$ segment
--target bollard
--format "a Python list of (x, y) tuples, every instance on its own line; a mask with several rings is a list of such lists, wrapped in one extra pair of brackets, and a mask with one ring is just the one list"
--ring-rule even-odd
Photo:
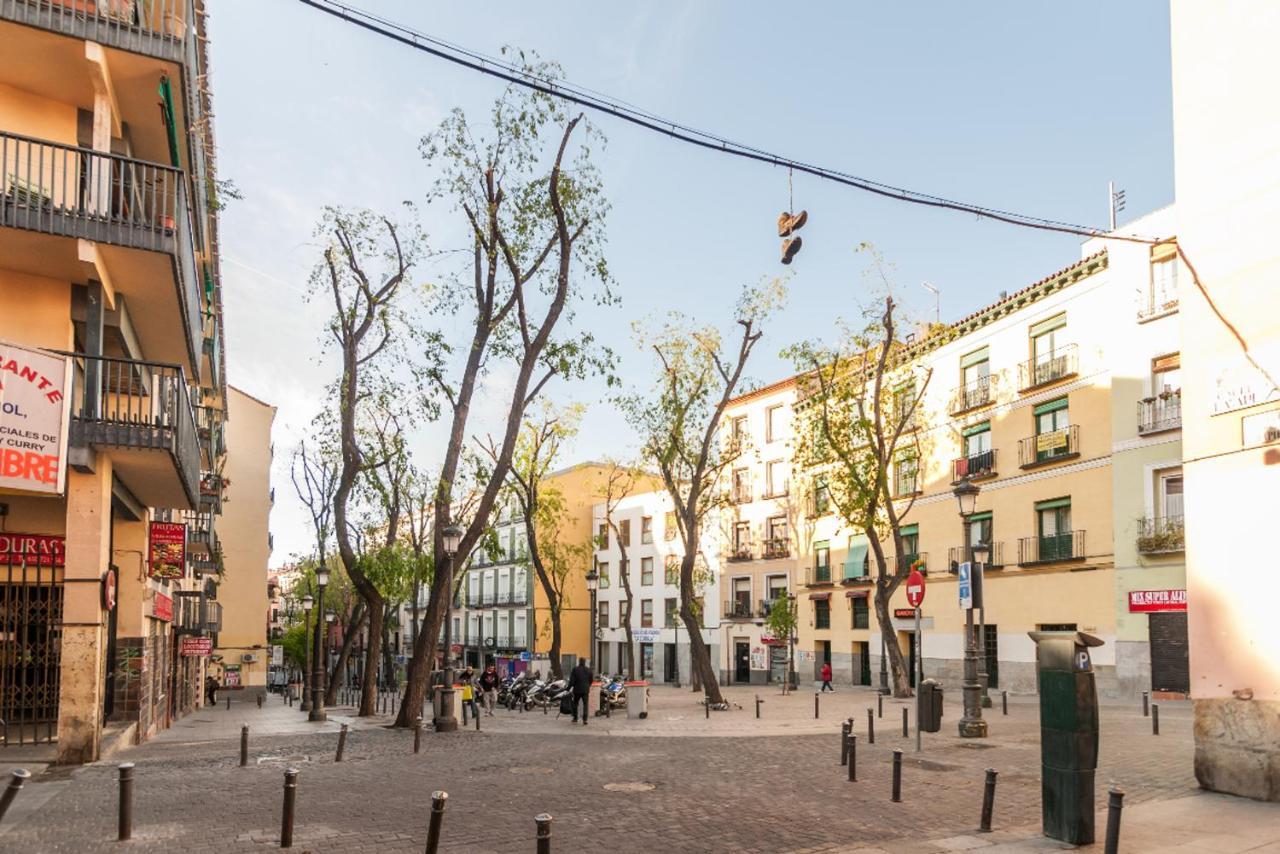
[(1149, 692), (1145, 691), (1142, 694), (1142, 701), (1143, 717), (1149, 717)]
[(901, 802), (901, 769), (903, 753), (901, 749), (893, 749), (893, 756), (892, 793), (891, 800), (894, 802)]
[(242, 726), (240, 742), (240, 767), (245, 767), (248, 763), (248, 753), (249, 727), (247, 724)]
[(868, 732), (867, 736), (869, 744), (875, 744), (874, 725), (874, 715), (873, 710), (869, 709), (867, 710), (868, 724)]
[(1158, 704), (1151, 704), (1152, 734), (1158, 736), (1159, 734), (1159, 725)]
[(298, 770), (290, 767), (284, 773), (284, 788), (280, 842), (280, 848), (286, 848), (292, 847)]
[(902, 734), (904, 738), (909, 738), (909, 729), (908, 710), (905, 706), (902, 710)]
[(475, 727), (476, 732), (480, 732), (481, 728), (480, 715), (479, 713), (474, 713), (473, 715)]
[(877, 694), (877, 717), (883, 718), (883, 694)]
[(815, 691), (814, 706), (814, 716), (815, 720), (819, 719), (819, 707), (820, 693)]
[(0, 797), (0, 822), (4, 816), (15, 797), (26, 781), (32, 775), (26, 769), (18, 768), (12, 771), (10, 781), (4, 792)]
[(993, 769), (987, 768), (984, 795), (982, 807), (980, 828), (981, 832), (991, 832), (991, 827), (997, 777), (997, 772)]
[(1002, 714), (1007, 716), (1008, 712), (1007, 690), (1002, 690)]
[(231, 697), (229, 692), (226, 698), (226, 707), (227, 711), (230, 711), (231, 705)]
[(1119, 788), (1113, 788), (1109, 790), (1108, 811), (1104, 850), (1104, 854), (1116, 854), (1119, 850), (1120, 825), (1125, 791)]
[(708, 700), (704, 700), (704, 714), (705, 718), (709, 720), (710, 714), (710, 704)]
[(128, 762), (118, 765), (119, 779), (118, 816), (118, 841), (126, 841), (132, 838), (132, 800), (134, 763)]
[(841, 766), (847, 765), (848, 761), (848, 738), (852, 731), (852, 721), (851, 719), (841, 724)]
[(257, 694), (256, 699), (257, 706), (260, 710), (263, 706), (264, 698), (262, 694)]
[(420, 751), (422, 724), (422, 720), (419, 716), (414, 723), (414, 743), (413, 750), (414, 754), (418, 754)]
[(856, 775), (856, 755), (857, 737), (855, 733), (850, 732), (848, 739), (848, 748), (847, 746), (848, 757), (847, 770), (848, 774), (847, 779), (851, 782), (855, 782), (857, 778)]
[(340, 730), (337, 748), (335, 761), (340, 762), (342, 761), (348, 730), (348, 725), (343, 723)]
[(755, 697), (755, 715), (758, 720), (761, 716), (760, 711), (761, 700), (758, 694)]
[(437, 854), (443, 817), (448, 798), (447, 792), (438, 789), (432, 793), (432, 805), (426, 849), (426, 854)]
[(550, 854), (551, 848), (551, 825), (553, 818), (550, 814), (543, 813), (535, 817), (537, 829), (536, 838), (536, 854)]

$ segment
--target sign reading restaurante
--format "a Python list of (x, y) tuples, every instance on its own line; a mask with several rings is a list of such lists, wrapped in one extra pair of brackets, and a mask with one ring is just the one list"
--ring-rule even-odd
[(65, 461), (70, 410), (69, 391), (72, 374), (70, 358), (41, 351), (0, 342), (0, 488), (60, 495), (65, 489)]

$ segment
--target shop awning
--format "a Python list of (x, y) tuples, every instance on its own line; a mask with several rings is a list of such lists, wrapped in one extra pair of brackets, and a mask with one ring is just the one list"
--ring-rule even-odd
[(845, 594), (847, 598), (868, 598), (870, 592), (866, 590), (848, 590)]
[(822, 601), (830, 600), (832, 594), (828, 592), (809, 593), (809, 600)]

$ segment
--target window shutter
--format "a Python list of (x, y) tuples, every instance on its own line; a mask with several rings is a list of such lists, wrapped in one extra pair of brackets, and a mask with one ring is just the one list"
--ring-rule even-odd
[(1166, 242), (1153, 245), (1150, 251), (1152, 263), (1158, 263), (1169, 260), (1176, 256), (1177, 252), (1177, 247), (1175, 242)]
[(985, 361), (989, 361), (989, 347), (984, 346), (979, 350), (975, 351), (963, 356), (960, 363), (962, 369), (978, 364)]
[(1029, 335), (1033, 338), (1056, 329), (1061, 328), (1066, 326), (1067, 321), (1065, 312), (1041, 321), (1031, 326)]
[(1068, 397), (1063, 397), (1039, 405), (1034, 408), (1033, 413), (1036, 416), (1059, 410), (1068, 408)]
[(990, 431), (991, 428), (990, 421), (985, 421), (964, 429), (962, 433), (963, 437), (967, 438), (971, 436)]
[(1039, 511), (1055, 509), (1065, 507), (1070, 507), (1071, 503), (1070, 496), (1042, 501), (1035, 504), (1035, 510)]

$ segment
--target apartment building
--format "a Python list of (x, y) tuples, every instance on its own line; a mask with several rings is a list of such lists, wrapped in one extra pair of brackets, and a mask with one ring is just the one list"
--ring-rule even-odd
[(728, 403), (724, 413), (724, 443), (737, 459), (728, 474), (729, 503), (718, 518), (721, 547), (720, 585), (723, 595), (721, 681), (727, 684), (758, 684), (782, 681), (787, 670), (789, 639), (773, 637), (765, 622), (775, 601), (794, 593), (802, 580), (797, 573), (797, 553), (816, 547), (802, 496), (792, 488), (791, 413), (797, 394), (793, 377), (739, 396)]
[[(625, 576), (630, 586), (632, 606), (631, 625), (636, 677), (654, 682), (689, 685), (692, 672), (688, 631), (679, 615), (680, 591), (680, 566), (684, 553), (670, 495), (663, 489), (653, 489), (618, 499), (610, 518), (605, 502), (594, 505), (595, 566), (598, 574), (596, 652), (597, 672), (604, 674), (625, 673), (627, 644)], [(711, 661), (721, 661), (719, 542), (714, 525), (703, 534), (702, 553), (695, 567), (695, 580), (703, 581), (694, 598), (700, 602), (702, 640), (711, 648)], [(657, 478), (648, 478), (649, 487), (656, 485)]]
[(225, 388), (214, 164), (203, 1), (191, 0), (101, 3), (0, 0), (0, 400), (0, 631), (8, 640), (0, 657), (0, 716), (8, 725), (4, 745), (36, 745), (58, 762), (89, 762), (99, 758), (104, 739), (143, 740), (199, 704), (208, 658), (220, 621), (215, 580), (221, 561), (214, 521), (221, 509)]

